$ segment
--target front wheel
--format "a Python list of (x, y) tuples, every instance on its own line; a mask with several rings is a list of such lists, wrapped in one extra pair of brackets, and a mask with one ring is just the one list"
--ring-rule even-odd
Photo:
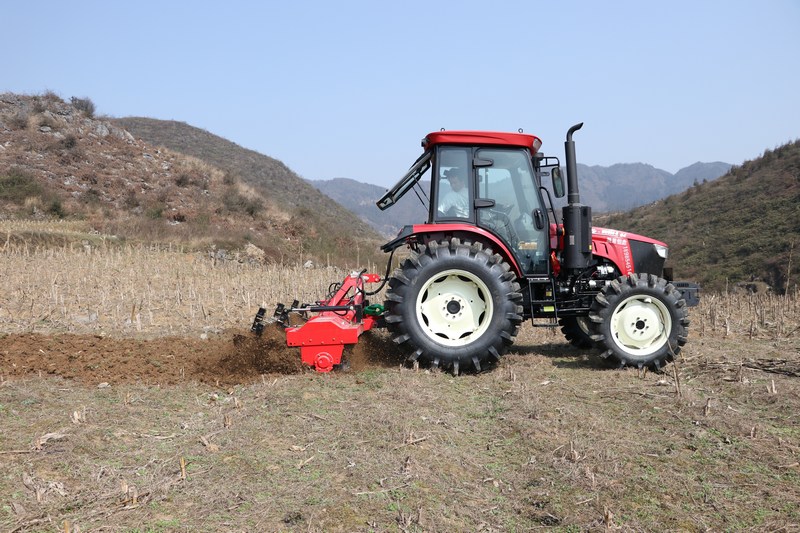
[(676, 356), (687, 341), (689, 321), (685, 302), (676, 288), (665, 280), (651, 274), (632, 274), (613, 281), (598, 294), (592, 304), (589, 316), (593, 333), (592, 340), (601, 345), (604, 357), (612, 357), (619, 361), (621, 366), (649, 367), (657, 370)]
[(506, 262), (498, 255), (484, 249), (480, 243), (462, 243), (454, 237), (451, 241), (431, 242), (410, 258), (390, 278), (386, 299), (385, 319), (398, 344), (409, 344), (413, 351), (409, 359), (427, 361), (432, 365), (452, 370), (454, 374), (469, 368), (479, 371), (489, 363), (496, 361), (513, 342), (522, 320), (521, 294), (519, 285)]

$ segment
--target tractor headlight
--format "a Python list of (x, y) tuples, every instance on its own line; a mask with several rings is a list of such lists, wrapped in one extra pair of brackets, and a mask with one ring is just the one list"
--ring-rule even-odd
[(665, 260), (667, 259), (668, 255), (668, 247), (666, 246), (661, 245), (657, 244), (654, 244), (654, 247), (658, 256)]

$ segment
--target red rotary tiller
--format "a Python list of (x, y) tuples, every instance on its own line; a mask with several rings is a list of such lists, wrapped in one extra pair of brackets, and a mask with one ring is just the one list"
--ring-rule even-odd
[[(300, 348), (302, 362), (310, 366), (319, 372), (328, 372), (341, 363), (345, 345), (355, 344), (361, 334), (375, 326), (382, 321), (383, 306), (378, 304), (370, 305), (366, 297), (379, 292), (380, 288), (372, 293), (364, 290), (364, 283), (378, 283), (382, 281), (380, 275), (354, 272), (349, 275), (340, 283), (331, 284), (328, 299), (318, 301), (314, 304), (300, 304), (296, 299), (289, 308), (279, 302), (271, 319), (265, 319), (266, 308), (260, 307), (250, 330), (257, 334), (261, 334), (267, 322), (276, 322), (285, 328), (287, 346)], [(291, 325), (290, 316), (291, 312), (305, 322), (299, 325)]]

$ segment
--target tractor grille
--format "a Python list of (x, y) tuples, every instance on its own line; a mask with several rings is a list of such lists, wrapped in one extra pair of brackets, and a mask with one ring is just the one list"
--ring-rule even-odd
[(634, 263), (634, 271), (637, 273), (649, 273), (662, 276), (664, 263), (664, 259), (659, 256), (652, 244), (633, 240), (629, 240)]

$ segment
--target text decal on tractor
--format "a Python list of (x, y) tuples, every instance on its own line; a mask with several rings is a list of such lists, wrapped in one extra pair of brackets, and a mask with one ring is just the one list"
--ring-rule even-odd
[[(522, 322), (531, 319), (534, 326), (560, 327), (569, 342), (581, 348), (599, 348), (601, 355), (619, 364), (658, 369), (677, 355), (687, 340), (689, 322), (686, 309), (699, 303), (699, 287), (691, 282), (672, 282), (671, 269), (664, 267), (669, 252), (665, 243), (628, 232), (592, 227), (591, 207), (581, 205), (573, 134), (583, 126), (579, 123), (568, 130), (565, 143), (566, 188), (557, 157), (542, 155), (540, 139), (530, 134), (469, 131), (442, 131), (430, 133), (422, 140), (423, 153), (406, 173), (376, 204), (386, 210), (413, 188), (428, 211), (426, 222), (407, 226), (381, 249), (391, 253), (384, 278), (369, 274), (368, 281), (388, 283), (384, 306), (372, 315), (359, 312), (369, 294), (360, 282), (343, 282), (350, 292), (309, 306), (276, 309), (276, 315), (293, 311), (303, 314), (308, 321), (304, 325), (287, 329), (288, 344), (301, 347), (303, 361), (325, 372), (341, 361), (341, 348), (329, 356), (331, 340), (320, 345), (318, 330), (331, 328), (328, 322), (337, 322), (339, 346), (356, 342), (358, 335), (374, 326), (387, 327), (398, 345), (407, 346), (408, 360), (448, 369), (455, 374), (465, 370), (481, 371), (498, 360), (513, 343)], [(399, 268), (390, 273), (393, 253), (404, 245), (410, 252)], [(353, 308), (352, 314), (330, 309), (339, 305), (337, 297)], [(568, 196), (559, 216), (552, 197), (560, 197)], [(421, 190), (422, 177), (430, 175), (430, 191)], [(541, 180), (549, 175), (553, 196)], [(308, 311), (320, 313), (308, 319)]]

